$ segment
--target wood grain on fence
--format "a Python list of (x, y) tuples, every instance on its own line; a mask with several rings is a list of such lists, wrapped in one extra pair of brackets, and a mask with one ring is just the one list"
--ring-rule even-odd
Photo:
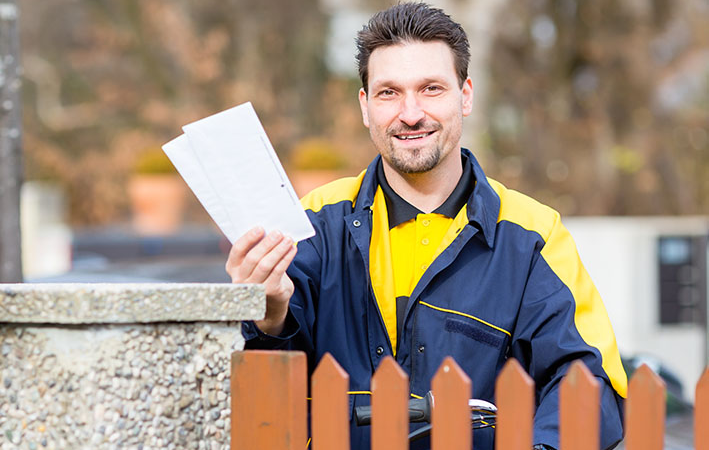
[(307, 378), (307, 365), (305, 353), (299, 352), (272, 351), (248, 351), (233, 353), (231, 363), (231, 446), (236, 449), (261, 449), (302, 450), (306, 448)]
[(533, 444), (533, 419), (535, 408), (534, 382), (515, 359), (509, 359), (496, 380), (495, 394), (498, 410), (496, 422), (496, 428), (495, 449), (500, 450), (529, 450)]
[(662, 379), (651, 370), (647, 365), (643, 364), (632, 376), (628, 388), (628, 398), (626, 402), (626, 411), (625, 415), (626, 425), (626, 433), (625, 442), (627, 450), (662, 450), (664, 446), (665, 414), (666, 405), (665, 384)]
[(471, 416), (468, 404), (472, 391), (472, 384), (470, 379), (458, 365), (452, 357), (446, 357), (434, 376), (431, 383), (434, 400), (434, 407), (432, 413), (432, 450), (470, 450), (472, 446)]
[(311, 394), (312, 398), (311, 409), (312, 420), (311, 425), (312, 436), (311, 449), (316, 450), (328, 450), (332, 449), (349, 450), (350, 446), (349, 427), (349, 401), (348, 394), (349, 376), (341, 367), (330, 353), (326, 353), (321, 360), (312, 376), (311, 385)]
[(695, 441), (695, 446), (696, 450), (709, 450), (709, 367), (704, 372), (699, 381), (696, 388), (695, 399), (695, 415), (694, 419)]
[[(306, 450), (307, 416), (307, 361), (303, 352), (259, 351), (233, 352), (231, 366), (231, 446), (238, 450), (259, 449)], [(575, 361), (561, 383), (559, 390), (560, 430), (560, 450), (600, 450), (600, 384), (581, 361)], [(471, 381), (451, 357), (444, 360), (432, 380), (434, 399), (431, 442), (433, 450), (470, 450), (472, 446), (471, 416), (468, 400), (472, 395)], [(312, 377), (312, 449), (317, 450), (350, 450), (349, 421), (348, 376), (331, 355), (325, 354)], [(408, 450), (408, 378), (392, 357), (386, 357), (372, 378), (372, 450)], [(500, 450), (529, 450), (533, 442), (534, 382), (514, 359), (506, 363), (496, 382), (497, 419), (495, 449)], [(626, 424), (625, 444), (628, 450), (663, 450), (666, 404), (664, 382), (644, 364), (636, 372), (630, 380), (625, 414)], [(709, 369), (706, 369), (696, 387), (694, 419), (695, 450), (709, 450)]]
[(383, 359), (371, 380), (372, 402), (372, 450), (408, 450), (408, 434), (409, 430), (408, 411), (409, 388), (408, 377), (392, 357), (388, 356)]
[(561, 383), (559, 396), (560, 410), (560, 450), (598, 450), (600, 441), (599, 383), (581, 361), (574, 361)]

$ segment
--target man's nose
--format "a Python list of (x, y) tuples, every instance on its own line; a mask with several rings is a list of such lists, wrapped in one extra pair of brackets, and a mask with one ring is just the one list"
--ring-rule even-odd
[(399, 114), (399, 120), (400, 120), (410, 126), (414, 126), (424, 118), (425, 114), (417, 98), (413, 95), (406, 95), (402, 101), (401, 108)]

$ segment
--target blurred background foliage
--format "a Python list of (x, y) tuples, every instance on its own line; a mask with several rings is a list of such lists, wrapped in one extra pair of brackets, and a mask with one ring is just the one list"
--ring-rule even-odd
[[(361, 120), (357, 99), (358, 82), (354, 61), (354, 34), (371, 13), (391, 3), (378, 0), (320, 0), (280, 1), (236, 0), (54, 0), (50, 2), (19, 1), (24, 85), (24, 144), (26, 179), (49, 179), (60, 183), (69, 195), (71, 223), (80, 226), (125, 222), (129, 214), (125, 185), (145, 156), (179, 133), (182, 125), (246, 101), (252, 102), (287, 170), (328, 168), (356, 175), (375, 153)], [(482, 161), (489, 175), (568, 214), (706, 214), (709, 209), (709, 26), (709, 4), (704, 0), (529, 0), (452, 0), (437, 3), (465, 26), (471, 37), (477, 118), (466, 122), (464, 142)], [(207, 221), (206, 215), (195, 203), (190, 220)]]
[(500, 18), (501, 27), (494, 44), (494, 55), (490, 69), (494, 81), (488, 113), (490, 121), (490, 144), (500, 176), (514, 186), (536, 188), (539, 197), (567, 212), (579, 214), (693, 214), (709, 212), (709, 25), (709, 2), (681, 0), (583, 1), (565, 0), (550, 2), (511, 2)]

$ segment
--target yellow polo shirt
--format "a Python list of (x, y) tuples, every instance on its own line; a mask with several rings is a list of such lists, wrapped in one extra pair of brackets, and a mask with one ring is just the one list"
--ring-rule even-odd
[(452, 242), (468, 221), (465, 205), (474, 188), (475, 181), (469, 164), (463, 164), (463, 173), (456, 187), (445, 202), (431, 213), (424, 213), (399, 196), (389, 185), (380, 162), (377, 169), (377, 176), (379, 184), (372, 207), (373, 215), (373, 227), (370, 245), (370, 276), (374, 293), (395, 355), (397, 350), (397, 335), (401, 333), (408, 300), (420, 279), (439, 254)]

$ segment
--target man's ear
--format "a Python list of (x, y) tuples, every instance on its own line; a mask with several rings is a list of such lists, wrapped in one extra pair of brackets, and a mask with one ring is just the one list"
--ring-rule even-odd
[(365, 127), (369, 128), (368, 109), (367, 98), (367, 94), (364, 89), (365, 88), (360, 88), (359, 93), (359, 100), (361, 111), (362, 116)]
[(470, 77), (467, 77), (462, 87), (462, 110), (463, 116), (467, 116), (472, 113), (473, 97), (473, 86), (472, 81)]

